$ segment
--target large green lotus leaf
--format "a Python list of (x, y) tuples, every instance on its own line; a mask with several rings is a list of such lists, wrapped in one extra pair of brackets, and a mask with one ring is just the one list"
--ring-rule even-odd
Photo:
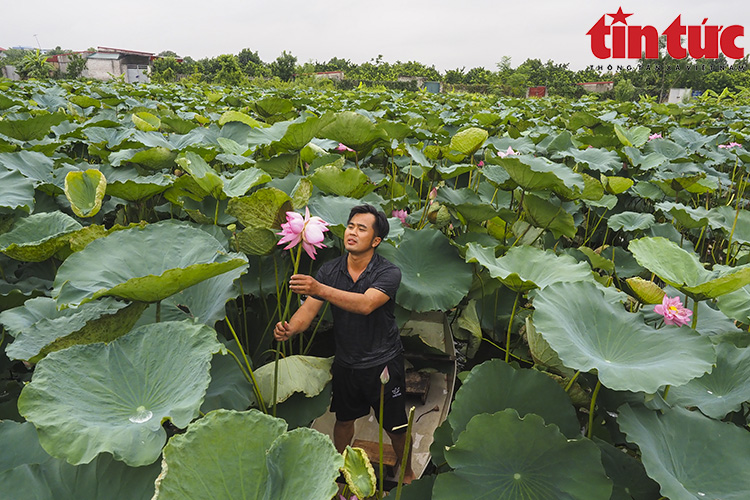
[(101, 208), (103, 198), (106, 190), (107, 181), (103, 173), (96, 169), (87, 169), (86, 171), (70, 172), (66, 175), (64, 192), (66, 197), (71, 204), (71, 208), (76, 215), (80, 217), (91, 217), (97, 214)]
[(627, 453), (594, 436), (593, 440), (600, 449), (602, 456), (602, 463), (608, 476), (613, 480), (613, 492), (610, 500), (653, 500), (659, 498), (659, 484), (648, 477), (642, 463)]
[[(10, 359), (30, 360), (34, 362), (48, 353), (77, 344), (86, 344), (96, 342), (108, 342), (128, 332), (132, 327), (145, 306), (139, 304), (128, 307), (128, 304), (108, 297), (101, 300), (87, 303), (77, 308), (69, 308), (58, 311), (54, 300), (47, 297), (39, 297), (28, 301), (22, 306), (0, 313), (0, 323), (7, 317), (11, 322), (10, 329), (17, 339), (7, 347), (6, 352)], [(15, 328), (21, 321), (28, 323), (20, 329)], [(38, 316), (43, 311), (48, 313), (44, 316)]]
[(286, 193), (276, 188), (269, 187), (260, 189), (245, 197), (231, 199), (228, 204), (227, 213), (237, 218), (246, 228), (280, 229), (282, 223), (286, 222), (286, 211), (292, 211), (291, 198)]
[(438, 475), (434, 485), (432, 498), (436, 500), (462, 500), (467, 498), (467, 492), (474, 499), (497, 499), (517, 500), (540, 499), (609, 500), (612, 490), (612, 482), (605, 474), (599, 449), (591, 440), (571, 440), (563, 436), (555, 425), (547, 425), (539, 415), (529, 414), (522, 418), (512, 408), (492, 414), (483, 413), (474, 416), (453, 446), (445, 451), (446, 460), (454, 470)]
[(717, 359), (716, 365), (712, 372), (678, 387), (673, 387), (668, 396), (669, 403), (687, 407), (698, 407), (703, 413), (712, 418), (720, 420), (729, 412), (738, 410), (744, 402), (750, 400), (750, 384), (746, 384), (750, 376), (750, 348), (739, 348), (729, 343), (725, 342), (716, 345)]
[(696, 255), (681, 248), (675, 243), (663, 237), (648, 237), (634, 240), (629, 243), (629, 249), (639, 264), (645, 267), (667, 283), (697, 300), (712, 299), (739, 289), (750, 284), (750, 266), (740, 266), (736, 267), (716, 266), (713, 271), (706, 270)]
[(591, 268), (584, 262), (579, 262), (574, 258), (568, 255), (556, 255), (552, 250), (542, 250), (529, 246), (514, 247), (501, 257), (496, 259), (494, 249), (483, 247), (476, 243), (469, 243), (466, 255), (466, 262), (476, 262), (489, 270), (491, 276), (500, 280), (504, 285), (518, 292), (524, 292), (537, 288), (544, 288), (555, 282), (590, 281), (592, 277)]
[(245, 124), (253, 128), (260, 127), (261, 125), (258, 121), (247, 115), (241, 112), (233, 110), (225, 112), (218, 121), (219, 125), (223, 126), (227, 123), (232, 122), (240, 122)]
[(145, 226), (116, 232), (106, 237), (93, 241), (82, 250), (73, 254), (61, 265), (55, 278), (53, 294), (59, 304), (75, 305), (104, 296), (113, 296), (141, 302), (156, 302), (204, 280), (246, 265), (248, 260), (243, 254), (227, 253), (220, 242), (206, 232), (187, 224), (165, 221)]
[(471, 155), (480, 148), (489, 135), (487, 131), (483, 129), (475, 127), (470, 127), (455, 134), (451, 139), (450, 144), (450, 148), (465, 155)]
[(309, 178), (312, 183), (322, 191), (327, 194), (334, 194), (338, 196), (360, 197), (373, 189), (374, 185), (370, 185), (371, 189), (366, 189), (370, 179), (365, 173), (356, 168), (351, 168), (344, 170), (331, 165), (318, 168)]
[(267, 159), (262, 159), (256, 162), (256, 167), (264, 171), (275, 178), (283, 178), (295, 171), (295, 170), (299, 164), (299, 154), (281, 154)]
[(655, 203), (655, 208), (669, 214), (677, 221), (679, 225), (687, 229), (698, 228), (705, 226), (709, 221), (709, 211), (702, 207), (693, 208), (679, 203), (665, 202)]
[(159, 146), (146, 149), (124, 149), (113, 153), (109, 155), (108, 159), (112, 166), (116, 167), (126, 163), (134, 163), (151, 170), (159, 170), (174, 167), (177, 153), (163, 146)]
[(42, 140), (49, 134), (52, 127), (61, 123), (70, 118), (64, 113), (54, 113), (52, 114), (45, 114), (21, 120), (13, 120), (7, 119), (0, 121), (0, 134), (22, 141)]
[(530, 352), (535, 364), (540, 364), (565, 377), (569, 378), (574, 375), (574, 371), (564, 365), (555, 351), (550, 347), (548, 342), (537, 331), (530, 316), (525, 319), (526, 333), (526, 337)]
[(245, 229), (237, 235), (237, 240), (241, 251), (249, 255), (267, 255), (272, 253), (277, 246), (278, 238), (274, 231), (266, 228), (258, 228), (250, 227)]
[(628, 129), (616, 123), (615, 122), (614, 129), (617, 137), (624, 146), (629, 146), (638, 148), (644, 145), (648, 140), (650, 129), (644, 126), (639, 125), (632, 128)]
[[(54, 459), (40, 446), (35, 427), (29, 422), (17, 422), (10, 420), (0, 420), (0, 440), (3, 444), (3, 452), (0, 456), (0, 475), (4, 472), (25, 464), (40, 464)], [(5, 486), (6, 482), (1, 482), (4, 486), (4, 492), (9, 491)]]
[(657, 152), (652, 152), (645, 155), (641, 153), (641, 151), (636, 148), (627, 146), (623, 148), (623, 152), (633, 165), (644, 171), (652, 170), (664, 163), (667, 159), (667, 157)]
[(93, 499), (148, 500), (152, 498), (154, 491), (154, 482), (160, 471), (158, 463), (143, 467), (130, 467), (113, 459), (110, 454), (102, 454), (88, 464), (75, 466), (54, 458), (41, 464), (35, 463), (24, 465), (0, 474), (0, 482), (3, 486), (3, 500), (72, 500)]
[(481, 198), (472, 190), (467, 188), (453, 189), (446, 187), (442, 187), (438, 192), (437, 201), (455, 207), (465, 219), (478, 224), (497, 216), (498, 212), (496, 208), (489, 203), (483, 202)]
[(133, 466), (143, 466), (157, 461), (166, 440), (166, 433), (161, 424), (167, 418), (180, 428), (184, 428), (196, 417), (209, 383), (209, 368), (212, 355), (224, 348), (217, 340), (215, 331), (203, 325), (186, 322), (164, 322), (138, 328), (108, 344), (99, 343), (75, 346), (49, 354), (36, 367), (32, 381), (24, 387), (18, 401), (19, 412), (37, 427), (41, 445), (47, 452), (72, 464), (88, 463), (101, 452), (110, 452), (115, 458)]
[[(211, 381), (206, 391), (205, 397), (200, 409), (203, 414), (219, 409), (225, 409), (241, 411), (248, 409), (255, 401), (253, 386), (247, 379), (231, 354), (213, 356), (211, 363), (210, 375)], [(241, 360), (242, 356), (236, 342), (233, 340), (226, 344), (227, 350), (232, 352)]]
[(732, 234), (732, 241), (745, 244), (750, 244), (750, 211), (743, 209), (738, 211), (730, 206), (719, 206), (711, 209), (708, 214), (709, 224), (712, 228), (724, 230), (727, 238)]
[(306, 500), (329, 500), (337, 490), (335, 480), (343, 463), (343, 457), (335, 451), (329, 438), (311, 429), (298, 429), (288, 432), (284, 421), (254, 410), (243, 412), (217, 410), (191, 425), (185, 434), (174, 436), (165, 447), (162, 473), (157, 480), (154, 500), (180, 499), (253, 500), (284, 500), (299, 499), (302, 491)]
[[(247, 272), (247, 268), (243, 266), (202, 281), (161, 300), (161, 321), (177, 321), (188, 319), (213, 327), (216, 322), (224, 318), (226, 314), (226, 303), (240, 295), (239, 287), (235, 286), (234, 282)], [(143, 314), (138, 325), (156, 322), (156, 304), (152, 304)]]
[(140, 175), (135, 168), (129, 167), (124, 167), (114, 168), (105, 164), (100, 167), (100, 170), (107, 179), (106, 194), (112, 196), (130, 201), (140, 201), (148, 199), (168, 189), (172, 184), (175, 178), (170, 175), (160, 173), (156, 173), (152, 175)]
[(618, 304), (613, 304), (605, 299), (604, 294), (593, 283), (579, 282), (575, 283), (556, 283), (538, 292), (534, 302), (534, 323), (537, 330), (557, 353), (566, 366), (586, 373), (596, 368), (602, 384), (610, 389), (654, 393), (664, 385), (679, 386), (711, 370), (717, 356), (709, 338), (685, 327), (655, 329), (644, 322), (641, 314), (628, 313)]
[(320, 118), (313, 116), (309, 116), (303, 121), (296, 121), (290, 124), (284, 135), (278, 143), (280, 147), (289, 151), (298, 151), (305, 147), (316, 135), (323, 124)]
[(313, 196), (308, 205), (312, 215), (316, 215), (329, 223), (329, 230), (343, 239), (344, 231), (347, 224), (350, 212), (353, 207), (362, 203), (361, 201), (353, 198), (332, 196)]
[(509, 156), (497, 160), (506, 170), (513, 181), (527, 191), (535, 191), (564, 187), (570, 190), (584, 191), (585, 186), (583, 178), (565, 165), (555, 163), (544, 157), (523, 156)]
[(697, 412), (687, 410), (677, 407), (662, 413), (642, 408), (634, 408), (626, 405), (619, 408), (618, 425), (629, 441), (639, 446), (643, 463), (649, 476), (659, 483), (663, 497), (675, 499), (703, 499), (744, 500), (750, 497), (750, 476), (746, 473), (750, 465), (750, 436), (746, 430), (735, 425), (710, 419)]
[(417, 312), (436, 310), (447, 310), (456, 306), (468, 293), (472, 280), (472, 268), (463, 261), (444, 235), (439, 231), (432, 229), (425, 229), (417, 231), (406, 229), (398, 248), (387, 244), (380, 244), (378, 252), (401, 269), (402, 279), (395, 301), (404, 308)]
[(271, 176), (260, 169), (252, 167), (241, 171), (232, 177), (225, 180), (223, 190), (224, 194), (230, 198), (242, 196), (254, 187), (271, 181)]
[(628, 232), (643, 231), (651, 227), (655, 222), (655, 218), (652, 214), (626, 211), (612, 216), (606, 221), (609, 228), (615, 231), (622, 230)]
[(82, 228), (81, 224), (71, 217), (60, 211), (36, 213), (16, 221), (11, 231), (0, 235), (0, 251), (17, 260), (28, 262), (40, 262), (49, 258), (68, 244), (68, 239), (71, 234)]
[(522, 417), (527, 414), (537, 414), (548, 424), (555, 424), (563, 434), (572, 439), (580, 435), (580, 429), (574, 408), (569, 397), (559, 385), (544, 373), (532, 370), (516, 369), (500, 359), (493, 359), (474, 367), (457, 392), (448, 417), (455, 441), (466, 428), (473, 416), (480, 413), (493, 413), (512, 408)]
[(177, 158), (176, 163), (189, 173), (200, 187), (212, 196), (217, 199), (222, 197), (224, 185), (224, 180), (214, 169), (210, 167), (200, 155), (192, 152), (186, 152), (183, 157)]
[(621, 170), (622, 166), (622, 161), (615, 151), (609, 151), (605, 149), (597, 148), (589, 148), (584, 150), (572, 149), (562, 152), (562, 155), (573, 157), (577, 163), (587, 165), (589, 169), (604, 173), (609, 173)]
[(273, 96), (268, 96), (255, 102), (254, 107), (262, 117), (268, 117), (276, 115), (286, 114), (294, 109), (294, 104), (291, 100)]
[(564, 209), (561, 204), (556, 204), (533, 195), (527, 194), (523, 200), (523, 206), (527, 222), (536, 227), (552, 231), (553, 235), (558, 239), (562, 234), (572, 239), (577, 231), (573, 216)]
[(74, 167), (67, 165), (62, 165), (56, 168), (53, 159), (38, 151), (23, 150), (18, 152), (0, 154), (0, 165), (5, 167), (11, 171), (17, 171), (25, 177), (34, 182), (37, 187), (44, 186), (57, 186), (51, 191), (57, 194), (61, 191), (65, 174)]
[[(302, 392), (308, 397), (313, 397), (320, 393), (331, 379), (330, 368), (334, 358), (322, 358), (313, 356), (291, 355), (278, 360), (278, 375), (277, 402), (283, 402), (295, 392)], [(256, 380), (262, 396), (267, 406), (272, 405), (273, 401), (275, 370), (274, 361), (257, 368), (254, 372)]]
[(380, 140), (385, 140), (386, 136), (385, 132), (374, 124), (366, 117), (361, 114), (351, 111), (345, 111), (335, 115), (331, 121), (319, 131), (323, 137), (342, 143), (351, 148), (361, 153), (369, 150), (374, 144)]
[(161, 125), (161, 120), (156, 116), (147, 112), (144, 111), (140, 112), (131, 114), (131, 118), (137, 129), (143, 131), (147, 132), (154, 131), (158, 130)]
[(750, 323), (750, 287), (747, 286), (730, 293), (725, 294), (717, 298), (717, 304), (720, 311), (730, 318), (746, 324)]
[(34, 182), (18, 172), (9, 170), (4, 167), (0, 166), (0, 208), (13, 209), (21, 208), (29, 213), (34, 206)]

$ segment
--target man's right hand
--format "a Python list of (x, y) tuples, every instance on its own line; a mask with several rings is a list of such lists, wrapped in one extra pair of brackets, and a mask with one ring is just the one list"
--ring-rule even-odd
[(275, 327), (274, 332), (274, 336), (275, 340), (280, 341), (286, 341), (294, 335), (288, 321), (278, 322)]

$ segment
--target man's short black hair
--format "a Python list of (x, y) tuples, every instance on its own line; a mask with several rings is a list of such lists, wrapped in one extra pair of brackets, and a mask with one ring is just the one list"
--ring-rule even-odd
[(375, 219), (374, 227), (375, 235), (383, 239), (387, 238), (390, 228), (387, 218), (384, 212), (377, 210), (373, 205), (366, 204), (354, 206), (351, 210), (347, 222), (347, 226), (355, 214), (368, 213), (374, 215)]

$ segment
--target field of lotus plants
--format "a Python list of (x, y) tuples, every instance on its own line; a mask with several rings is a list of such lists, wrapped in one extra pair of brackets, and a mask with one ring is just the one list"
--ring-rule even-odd
[[(236, 89), (222, 87), (69, 82), (0, 82), (0, 492), (7, 499), (331, 499), (340, 468), (358, 469), (357, 457), (337, 454), (329, 438), (308, 427), (327, 408), (329, 395), (328, 312), (310, 332), (277, 347), (270, 326), (299, 306), (285, 284), (293, 270), (308, 273), (344, 250), (340, 240), (350, 207), (361, 202), (372, 203), (390, 215), (391, 232), (378, 251), (401, 268), (403, 276), (397, 299), (400, 322), (421, 311), (447, 312), (465, 364), (448, 418), (433, 436), (431, 473), (398, 492), (402, 499), (750, 499), (750, 213), (747, 209), (749, 108), (713, 96), (687, 104), (508, 98), (452, 94)], [(299, 246), (304, 214), (324, 220), (329, 231), (312, 228)], [(431, 346), (430, 338), (410, 338), (419, 345)]]

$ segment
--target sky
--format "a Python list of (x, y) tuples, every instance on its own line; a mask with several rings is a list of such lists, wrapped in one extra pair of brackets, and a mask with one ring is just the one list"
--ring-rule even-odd
[[(750, 3), (746, 0), (723, 0), (709, 3), (702, 0), (663, 1), (541, 0), (503, 2), (499, 0), (391, 0), (278, 0), (274, 2), (254, 0), (129, 0), (125, 2), (103, 2), (99, 0), (70, 0), (63, 2), (49, 0), (4, 1), (0, 8), (0, 48), (20, 46), (80, 50), (101, 46), (157, 53), (168, 50), (197, 59), (237, 53), (245, 47), (257, 52), (264, 62), (271, 62), (285, 50), (296, 56), (300, 64), (309, 61), (327, 61), (335, 56), (361, 64), (382, 55), (385, 62), (418, 61), (443, 72), (449, 69), (483, 67), (494, 71), (502, 56), (509, 56), (513, 68), (530, 58), (569, 64), (571, 69), (578, 70), (591, 65), (633, 62), (597, 59), (592, 53), (588, 31), (604, 14), (614, 13), (620, 8), (633, 15), (627, 18), (630, 25), (655, 26), (660, 33), (680, 14), (684, 25), (698, 25), (708, 17), (708, 25), (728, 26), (738, 24), (750, 28)], [(738, 40), (738, 45), (750, 49), (749, 33)]]

